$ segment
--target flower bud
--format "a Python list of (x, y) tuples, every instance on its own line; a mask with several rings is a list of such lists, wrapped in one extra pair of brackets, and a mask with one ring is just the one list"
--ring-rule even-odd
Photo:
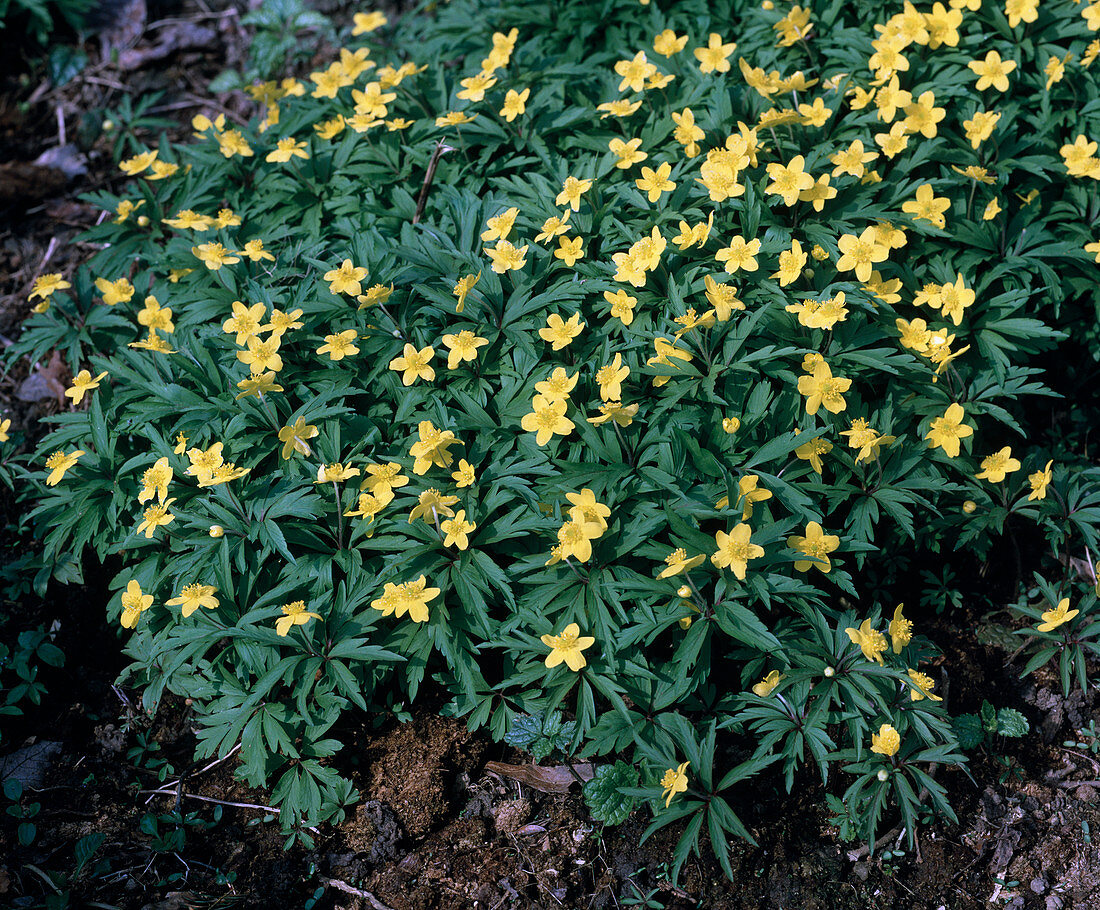
[(209, 536), (213, 538), (221, 538), (224, 534), (224, 528), (220, 525), (215, 524), (210, 526), (209, 531)]
[(831, 666), (827, 666), (824, 670), (824, 676), (829, 679), (835, 675), (835, 669)]
[(813, 279), (815, 275), (815, 271), (811, 268), (805, 268), (803, 271), (803, 276), (808, 279)]
[(727, 434), (733, 434), (740, 428), (741, 424), (740, 420), (735, 417), (728, 417), (723, 419), (722, 423), (723, 429)]
[(681, 629), (686, 630), (690, 627), (692, 623), (692, 619), (690, 616), (686, 616), (679, 619), (679, 625)]
[(884, 768), (877, 771), (877, 776), (878, 780), (884, 782), (888, 780), (889, 776), (889, 771)]
[(761, 6), (763, 10), (769, 11), (774, 9), (774, 4), (773, 0), (763, 0)]
[(105, 132), (109, 132), (113, 130), (115, 126), (114, 121), (108, 118), (103, 120), (102, 125), (102, 130)]
[(966, 500), (963, 504), (962, 508), (964, 513), (971, 514), (975, 512), (977, 508), (977, 504), (972, 500)]
[(137, 222), (140, 227), (146, 227), (149, 225), (150, 221), (148, 217), (144, 215), (138, 216)]
[(677, 591), (677, 595), (682, 598), (690, 598), (692, 592), (688, 585), (682, 585)]

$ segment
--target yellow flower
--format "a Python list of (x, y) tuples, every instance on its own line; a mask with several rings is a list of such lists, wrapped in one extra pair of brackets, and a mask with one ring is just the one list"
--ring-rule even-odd
[(157, 527), (166, 525), (172, 522), (176, 517), (167, 510), (176, 498), (170, 497), (163, 502), (153, 505), (145, 509), (142, 520), (135, 529), (135, 534), (144, 534), (147, 539), (152, 539), (154, 532)]
[(878, 733), (872, 733), (871, 751), (886, 757), (892, 757), (898, 752), (901, 742), (900, 735), (894, 727), (888, 724), (881, 724)]
[(661, 781), (662, 794), (665, 798), (665, 805), (667, 809), (673, 797), (679, 793), (686, 792), (688, 784), (686, 770), (691, 762), (683, 762), (675, 769), (667, 769)]
[(265, 328), (270, 331), (273, 337), (280, 338), (289, 331), (303, 327), (303, 323), (297, 320), (303, 315), (303, 310), (299, 308), (289, 312), (282, 311), (277, 308), (273, 308), (271, 314), (269, 323)]
[(183, 618), (187, 618), (200, 608), (215, 609), (219, 606), (219, 601), (214, 595), (218, 592), (214, 586), (194, 583), (184, 586), (179, 595), (166, 601), (166, 606), (180, 606)]
[(328, 354), (331, 361), (339, 361), (346, 357), (358, 354), (360, 350), (354, 343), (358, 337), (358, 330), (350, 329), (339, 333), (326, 335), (324, 344), (316, 349), (317, 354)]
[(815, 472), (821, 475), (822, 471), (821, 456), (829, 453), (833, 447), (832, 443), (820, 437), (817, 437), (795, 448), (795, 454), (799, 459), (808, 461)]
[(1009, 86), (1008, 75), (1016, 69), (1017, 65), (1015, 61), (1002, 61), (1000, 54), (995, 50), (990, 50), (983, 60), (973, 60), (967, 64), (968, 68), (978, 76), (975, 87), (978, 92), (990, 87), (1000, 92), (1006, 92)]
[(762, 698), (769, 696), (785, 677), (777, 670), (771, 670), (762, 680), (752, 686), (753, 693)]
[(914, 199), (903, 202), (902, 211), (913, 216), (914, 220), (926, 220), (938, 228), (943, 229), (946, 225), (945, 212), (951, 207), (951, 201), (944, 197), (936, 197), (930, 184), (926, 183), (919, 186)]
[(586, 666), (587, 662), (582, 651), (590, 647), (595, 641), (594, 637), (580, 636), (580, 626), (576, 623), (569, 623), (559, 636), (545, 635), (541, 636), (542, 643), (552, 649), (545, 659), (545, 665), (547, 669), (551, 669), (565, 662), (569, 669), (576, 672)]
[(767, 195), (779, 195), (786, 206), (793, 206), (798, 200), (799, 194), (813, 187), (815, 182), (814, 177), (804, 171), (805, 160), (804, 156), (798, 155), (790, 160), (787, 165), (773, 162), (768, 164), (766, 169), (770, 181), (765, 190)]
[(276, 632), (279, 637), (286, 637), (293, 626), (308, 624), (310, 619), (321, 619), (320, 614), (306, 610), (304, 601), (300, 600), (283, 605), (281, 608), (283, 615), (276, 620)]
[(1078, 616), (1079, 610), (1069, 610), (1069, 598), (1062, 598), (1055, 609), (1046, 611), (1041, 614), (1042, 621), (1037, 627), (1038, 631), (1049, 632)]
[(1003, 482), (1008, 473), (1012, 473), (1020, 469), (1021, 465), (1020, 461), (1011, 456), (1011, 447), (1004, 447), (999, 451), (984, 458), (981, 463), (982, 471), (975, 475), (977, 479), (986, 479), (993, 483)]
[(654, 203), (658, 201), (663, 193), (672, 191), (677, 184), (668, 179), (671, 172), (671, 165), (668, 161), (660, 165), (656, 171), (651, 168), (643, 166), (641, 170), (643, 176), (634, 180), (638, 189), (647, 192), (649, 202)]
[(800, 394), (806, 397), (806, 414), (815, 415), (821, 406), (831, 413), (841, 413), (848, 406), (842, 394), (849, 390), (853, 380), (838, 376), (834, 377), (828, 364), (823, 360), (815, 365), (812, 374), (799, 377), (797, 389)]
[(469, 116), (462, 112), (458, 112), (452, 111), (436, 118), (435, 123), (436, 127), (455, 126), (473, 121), (478, 115), (476, 114)]
[(319, 432), (315, 425), (308, 425), (303, 417), (298, 417), (295, 424), (282, 427), (278, 433), (278, 438), (284, 444), (281, 457), (285, 460), (289, 459), (293, 453), (297, 452), (307, 457), (311, 455), (312, 451), (307, 441), (317, 436)]
[(485, 92), (497, 83), (497, 79), (488, 73), (481, 72), (472, 76), (461, 79), (462, 90), (456, 92), (456, 97), (461, 100), (472, 101), (480, 101), (484, 99)]
[(831, 571), (831, 561), (828, 555), (839, 547), (840, 538), (836, 535), (826, 535), (818, 522), (812, 521), (807, 524), (805, 536), (792, 535), (787, 538), (787, 546), (805, 555), (809, 559), (795, 560), (794, 567), (796, 571), (805, 572), (814, 567), (827, 574)]
[(523, 416), (521, 426), (526, 431), (536, 433), (536, 443), (540, 446), (547, 444), (554, 434), (567, 435), (575, 428), (575, 424), (565, 416), (567, 404), (564, 400), (553, 401), (539, 394), (533, 397), (531, 412)]
[(264, 249), (263, 243), (262, 239), (257, 238), (246, 242), (238, 252), (253, 262), (264, 261), (274, 261), (275, 257), (269, 252)]
[(487, 339), (475, 335), (472, 331), (464, 330), (456, 334), (445, 334), (442, 339), (449, 351), (447, 365), (448, 370), (454, 370), (463, 362), (471, 362), (476, 360), (478, 348), (489, 343)]
[(526, 256), (528, 249), (528, 244), (518, 248), (506, 240), (501, 240), (493, 247), (487, 247), (485, 251), (492, 261), (491, 269), (494, 273), (503, 274), (508, 271), (522, 269), (526, 264)]
[(55, 291), (70, 288), (72, 284), (62, 278), (62, 273), (46, 273), (35, 279), (28, 299), (33, 301), (37, 296), (47, 300)]
[(9, 441), (8, 431), (11, 425), (11, 418), (0, 420), (0, 443)]
[(554, 257), (561, 260), (569, 267), (573, 267), (578, 259), (583, 257), (584, 253), (582, 247), (582, 238), (578, 237), (572, 238), (563, 237), (559, 238), (559, 248), (553, 252)]
[(350, 259), (345, 259), (339, 268), (328, 271), (324, 275), (324, 280), (329, 282), (330, 291), (334, 294), (347, 294), (353, 296), (361, 294), (362, 290), (361, 282), (367, 276), (368, 270), (364, 267), (357, 267), (353, 265)]
[(121, 602), (123, 609), (120, 620), (121, 624), (124, 628), (134, 628), (141, 614), (152, 605), (154, 597), (150, 594), (144, 594), (137, 580), (131, 579), (121, 597)]
[(630, 295), (624, 290), (620, 289), (616, 292), (604, 291), (603, 297), (611, 306), (610, 317), (619, 319), (624, 326), (628, 326), (633, 322), (634, 310), (637, 303), (637, 298)]
[(645, 80), (657, 72), (656, 66), (648, 62), (645, 51), (638, 51), (633, 59), (617, 61), (614, 66), (615, 73), (622, 78), (617, 91), (622, 92), (628, 88), (634, 92), (644, 91)]
[(476, 478), (475, 468), (469, 462), (464, 459), (460, 459), (458, 469), (451, 474), (452, 478), (459, 489), (470, 487), (475, 482)]
[(963, 121), (963, 125), (966, 137), (974, 149), (978, 148), (981, 143), (990, 137), (1001, 116), (1000, 112), (977, 111), (971, 118)]
[(868, 227), (857, 237), (851, 234), (843, 234), (838, 238), (837, 245), (841, 256), (836, 265), (838, 272), (854, 271), (857, 279), (864, 283), (871, 278), (874, 264), (886, 261), (889, 255), (889, 248), (880, 242), (878, 233), (874, 227)]
[(191, 248), (193, 254), (202, 261), (208, 270), (217, 271), (224, 265), (231, 265), (240, 261), (239, 256), (234, 255), (232, 251), (227, 249), (219, 242), (209, 242)]
[(360, 490), (366, 490), (370, 493), (386, 503), (393, 499), (393, 489), (405, 486), (409, 483), (409, 478), (401, 474), (401, 466), (397, 463), (389, 462), (385, 464), (372, 464), (365, 466), (366, 475), (360, 486)]
[(745, 310), (745, 305), (737, 296), (738, 292), (737, 288), (732, 286), (718, 283), (712, 275), (704, 275), (704, 281), (705, 295), (708, 302), (715, 310), (716, 318), (720, 321), (727, 321), (731, 316), (733, 310)]
[[(856, 463), (873, 461), (877, 459), (881, 447), (895, 441), (896, 437), (882, 435), (870, 425), (865, 418), (856, 418), (848, 430), (842, 431), (840, 435), (848, 437), (848, 447), (859, 450), (856, 459)], [(913, 320), (917, 322), (922, 320)]]
[(458, 280), (453, 289), (453, 294), (457, 299), (456, 312), (459, 313), (463, 312), (465, 302), (470, 290), (479, 282), (481, 275), (480, 270), (476, 275), (470, 274), (464, 276)]
[(712, 563), (719, 568), (729, 568), (740, 581), (745, 579), (748, 560), (762, 557), (764, 553), (763, 547), (750, 543), (751, 531), (749, 525), (742, 523), (737, 525), (731, 534), (721, 531), (716, 532), (717, 551), (711, 556)]
[(56, 451), (47, 458), (45, 465), (50, 472), (46, 481), (47, 486), (55, 486), (64, 476), (66, 472), (76, 464), (78, 460), (85, 452), (78, 449), (66, 455), (61, 451)]
[(150, 295), (145, 298), (143, 307), (137, 314), (138, 323), (150, 329), (167, 333), (174, 333), (173, 313), (171, 307), (161, 306), (155, 296)]
[(663, 579), (687, 572), (703, 563), (707, 557), (703, 554), (688, 557), (686, 551), (682, 547), (672, 551), (665, 560), (666, 566), (658, 575), (658, 579)]
[(882, 633), (871, 627), (871, 621), (868, 619), (863, 621), (858, 629), (849, 627), (845, 631), (853, 643), (859, 645), (864, 656), (868, 660), (874, 661), (881, 665), (884, 663), (881, 654), (888, 646), (887, 640)]
[(616, 353), (611, 363), (606, 364), (596, 372), (595, 379), (600, 388), (599, 392), (601, 399), (605, 401), (616, 400), (622, 400), (622, 382), (630, 374), (630, 367), (622, 365), (622, 357), (620, 353)]
[(151, 150), (123, 160), (119, 162), (119, 167), (122, 172), (130, 176), (134, 176), (149, 168), (156, 159), (159, 153), (157, 150)]
[(72, 400), (74, 406), (80, 403), (87, 392), (99, 387), (99, 382), (108, 375), (106, 371), (101, 373), (93, 379), (88, 370), (82, 370), (73, 378), (73, 384), (70, 388), (66, 389), (64, 394)]
[(426, 346), (418, 351), (413, 344), (405, 343), (402, 354), (389, 362), (389, 369), (396, 371), (403, 371), (402, 382), (404, 386), (410, 386), (420, 378), (428, 382), (435, 380), (435, 372), (430, 362), (435, 352), (431, 346)]
[(305, 150), (308, 143), (295, 141), (291, 136), (278, 140), (276, 149), (270, 152), (266, 157), (266, 162), (285, 163), (296, 157), (307, 160), (310, 156)]
[(718, 250), (715, 255), (717, 261), (724, 263), (726, 273), (734, 273), (740, 270), (748, 272), (755, 272), (758, 268), (758, 264), (755, 258), (761, 247), (761, 242), (758, 238), (747, 242), (744, 237), (736, 234), (731, 240), (729, 246)]
[(265, 341), (254, 335), (247, 339), (245, 350), (237, 352), (237, 359), (249, 366), (250, 372), (256, 374), (271, 370), (278, 373), (282, 368), (283, 362), (281, 356), (278, 352), (281, 345), (281, 338), (271, 337)]
[(738, 495), (735, 504), (735, 508), (739, 506), (742, 508), (742, 520), (746, 521), (752, 516), (754, 504), (772, 498), (772, 493), (766, 489), (758, 487), (759, 477), (753, 473), (741, 478), (738, 483)]
[(317, 478), (313, 484), (344, 482), (360, 474), (360, 469), (344, 465), (343, 463), (333, 463), (328, 465), (323, 464), (318, 467)]
[(399, 618), (408, 613), (411, 620), (417, 623), (426, 622), (429, 618), (428, 602), (440, 594), (440, 588), (427, 587), (426, 577), (422, 574), (417, 580), (397, 585), (386, 582), (382, 596), (371, 602), (371, 607), (382, 612), (384, 616), (394, 615)]
[(1052, 479), (1052, 460), (1048, 460), (1044, 468), (1029, 475), (1028, 479), (1031, 490), (1028, 496), (1028, 501), (1040, 500), (1045, 499), (1047, 488)]
[(627, 141), (618, 138), (614, 138), (609, 141), (609, 149), (618, 159), (615, 164), (616, 168), (625, 170), (647, 158), (647, 153), (639, 150), (642, 143), (642, 138), (633, 138)]
[(519, 211), (518, 207), (511, 207), (502, 213), (487, 220), (487, 230), (480, 235), (482, 241), (487, 243), (498, 240), (506, 240), (510, 234)]
[(933, 694), (934, 681), (927, 675), (913, 669), (907, 669), (907, 675), (909, 676), (911, 685), (910, 695), (911, 701), (919, 701), (927, 698), (933, 701), (943, 701), (941, 697)]
[(354, 28), (351, 35), (356, 36), (370, 32), (386, 25), (388, 20), (384, 13), (377, 11), (372, 11), (368, 13), (359, 12), (354, 14), (353, 19)]
[(569, 205), (574, 213), (579, 211), (580, 198), (592, 187), (593, 179), (579, 179), (569, 175), (564, 182), (561, 192), (556, 197), (554, 202), (558, 205)]
[(252, 374), (247, 378), (238, 382), (237, 387), (243, 390), (235, 396), (235, 401), (247, 397), (260, 397), (267, 393), (284, 391), (283, 387), (274, 382), (277, 376), (276, 372), (265, 372), (257, 374)]
[(551, 314), (547, 319), (547, 327), (538, 330), (541, 339), (552, 344), (552, 350), (557, 351), (569, 345), (581, 332), (586, 325), (580, 319), (580, 312), (575, 312), (566, 322), (559, 314)]
[(961, 423), (965, 415), (962, 406), (957, 403), (953, 403), (946, 410), (943, 416), (935, 418), (931, 422), (929, 432), (923, 437), (931, 442), (933, 448), (940, 447), (948, 457), (954, 458), (959, 455), (961, 439), (969, 437), (974, 433), (973, 428)]
[(504, 103), (499, 112), (500, 116), (510, 123), (514, 121), (516, 117), (525, 113), (526, 109), (526, 103), (530, 95), (530, 88), (525, 88), (520, 92), (510, 88), (507, 92)]
[(577, 384), (580, 374), (578, 370), (571, 377), (563, 367), (556, 367), (548, 378), (535, 384), (535, 391), (549, 400), (554, 401), (565, 401), (570, 398), (570, 394)]
[(686, 46), (688, 39), (687, 33), (679, 37), (672, 29), (666, 28), (654, 38), (653, 48), (656, 53), (666, 57), (670, 57), (682, 51)]
[(427, 524), (438, 523), (444, 517), (454, 517), (454, 512), (450, 507), (458, 502), (458, 496), (444, 495), (432, 487), (419, 494), (417, 505), (411, 510), (408, 519), (408, 523), (412, 523), (418, 519), (423, 519)]
[(460, 550), (466, 550), (469, 545), (469, 534), (477, 528), (473, 522), (466, 521), (466, 510), (459, 510), (453, 518), (442, 521), (440, 527), (445, 536), (444, 547), (455, 546)]
[[(409, 455), (414, 458), (413, 472), (419, 476), (425, 474), (431, 466), (447, 468), (453, 463), (453, 457), (448, 450), (451, 445), (464, 445), (451, 430), (441, 430), (435, 427), (431, 421), (425, 420), (418, 423), (418, 441), (413, 443)], [(373, 473), (372, 469), (368, 466), (368, 473)], [(391, 464), (391, 468), (396, 469), (397, 465)], [(396, 486), (402, 484), (390, 484)]]
[(893, 616), (888, 626), (888, 632), (890, 636), (893, 653), (900, 654), (901, 650), (911, 641), (913, 625), (911, 621), (903, 616), (903, 604), (898, 604), (894, 611)]
[(138, 497), (139, 503), (145, 503), (155, 496), (162, 504), (167, 496), (167, 489), (173, 478), (174, 474), (167, 457), (161, 457), (149, 468), (144, 471), (141, 479), (142, 487)]
[(601, 425), (609, 421), (614, 421), (618, 426), (623, 427), (629, 426), (640, 408), (638, 404), (623, 405), (621, 401), (605, 401), (598, 408), (599, 416), (586, 418), (589, 423), (595, 426)]
[(721, 36), (716, 33), (710, 33), (708, 39), (708, 46), (694, 49), (694, 55), (699, 62), (700, 71), (705, 75), (713, 72), (724, 73), (729, 72), (731, 68), (728, 58), (736, 48), (736, 43), (724, 44)]
[(119, 303), (129, 302), (136, 290), (128, 279), (124, 277), (112, 282), (102, 278), (96, 278), (95, 283), (96, 288), (100, 291), (103, 301), (106, 305), (113, 306)]

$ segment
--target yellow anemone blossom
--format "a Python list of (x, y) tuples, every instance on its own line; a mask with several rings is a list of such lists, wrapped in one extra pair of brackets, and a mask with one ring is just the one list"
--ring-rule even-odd
[(283, 614), (276, 620), (276, 634), (281, 637), (286, 637), (293, 626), (306, 624), (311, 619), (321, 619), (320, 614), (306, 610), (305, 601), (299, 600), (283, 605), (281, 609)]
[(545, 658), (545, 665), (547, 669), (551, 669), (564, 662), (571, 671), (577, 672), (588, 664), (582, 652), (596, 642), (594, 637), (580, 635), (580, 626), (576, 623), (571, 623), (565, 627), (560, 635), (541, 635), (541, 642), (552, 650)]
[(679, 793), (686, 792), (688, 783), (686, 771), (691, 762), (683, 762), (675, 769), (667, 769), (661, 781), (662, 795), (665, 799), (665, 805), (667, 809), (673, 797)]
[(1078, 616), (1079, 610), (1069, 610), (1069, 597), (1060, 600), (1055, 609), (1046, 611), (1041, 614), (1042, 621), (1037, 627), (1038, 631), (1049, 632)]
[(858, 644), (866, 659), (874, 661), (881, 665), (884, 663), (881, 654), (888, 646), (885, 636), (871, 626), (871, 621), (868, 619), (863, 621), (858, 629), (849, 627), (845, 631), (853, 643)]
[(872, 733), (871, 751), (886, 757), (892, 757), (898, 752), (901, 742), (900, 733), (890, 724), (881, 724), (878, 733)]
[(772, 670), (759, 682), (752, 686), (753, 693), (760, 697), (767, 697), (780, 683), (786, 677), (777, 670)]

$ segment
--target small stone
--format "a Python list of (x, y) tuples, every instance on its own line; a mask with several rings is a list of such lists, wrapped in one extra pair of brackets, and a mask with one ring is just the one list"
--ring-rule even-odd
[(1045, 902), (1045, 910), (1062, 910), (1064, 903), (1060, 897), (1052, 894), (1047, 896)]
[(1029, 886), (1032, 891), (1037, 894), (1042, 894), (1048, 887), (1046, 880), (1042, 877), (1037, 877), (1032, 879)]

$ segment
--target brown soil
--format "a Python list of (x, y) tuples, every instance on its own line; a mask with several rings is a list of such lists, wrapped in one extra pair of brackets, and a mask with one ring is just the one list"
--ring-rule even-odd
[[(745, 790), (739, 810), (760, 844), (733, 847), (734, 881), (727, 882), (709, 848), (688, 862), (675, 886), (668, 869), (680, 829), (664, 829), (640, 845), (649, 818), (639, 811), (618, 828), (604, 830), (590, 818), (579, 793), (549, 795), (485, 771), (487, 761), (524, 762), (526, 758), (421, 705), (409, 723), (362, 724), (343, 733), (342, 769), (354, 778), (363, 800), (343, 825), (319, 832), (315, 848), (285, 848), (261, 791), (250, 791), (233, 777), (233, 761), (195, 764), (189, 707), (169, 698), (154, 719), (140, 713), (138, 694), (111, 686), (123, 664), (117, 637), (102, 621), (103, 575), (91, 567), (85, 590), (50, 589), (44, 602), (24, 597), (0, 630), (6, 642), (24, 628), (51, 627), (68, 665), (43, 673), (49, 697), (22, 718), (5, 718), (0, 759), (22, 748), (42, 762), (46, 774), (24, 797), (23, 804), (39, 803), (34, 842), (20, 847), (15, 816), (0, 816), (0, 906), (88, 906), (164, 910), (242, 906), (414, 910), (533, 908), (734, 908), (964, 910), (990, 905), (1045, 910), (1100, 907), (1099, 856), (1091, 836), (1100, 836), (1100, 758), (1060, 743), (1096, 716), (1091, 699), (1062, 699), (1051, 677), (1021, 683), (996, 635), (962, 636), (944, 627), (932, 635), (945, 652), (953, 710), (975, 710), (984, 696), (1024, 711), (1036, 732), (1020, 744), (1005, 744), (1002, 761), (978, 753), (969, 772), (943, 775), (961, 824), (922, 827), (917, 850), (869, 859), (830, 827), (820, 783), (806, 777), (789, 797), (768, 796), (769, 788)], [(211, 47), (180, 52), (130, 73), (99, 63), (60, 89), (42, 83), (38, 75), (0, 79), (0, 160), (30, 162), (58, 143), (58, 112), (71, 137), (83, 113), (112, 108), (125, 96), (163, 90), (155, 112), (186, 124), (193, 113), (223, 108), (233, 117), (248, 111), (244, 95), (211, 102), (203, 90), (208, 79), (242, 59), (247, 40), (232, 4), (191, 0), (150, 14), (210, 26), (217, 35)], [(87, 172), (46, 196), (29, 197), (0, 211), (0, 345), (17, 336), (33, 278), (47, 270), (68, 274), (90, 252), (73, 238), (101, 215), (76, 198), (81, 193), (115, 185), (108, 135), (83, 150)], [(58, 408), (56, 399), (21, 401), (15, 393), (36, 365), (22, 364), (0, 379), (0, 414), (13, 417), (13, 430), (35, 435), (37, 418)], [(104, 838), (93, 857), (77, 872), (76, 845), (91, 834)], [(13, 522), (17, 507), (0, 487), (0, 517)], [(148, 48), (158, 30), (146, 25), (134, 48)], [(11, 528), (0, 534), (0, 547), (15, 552)]]

